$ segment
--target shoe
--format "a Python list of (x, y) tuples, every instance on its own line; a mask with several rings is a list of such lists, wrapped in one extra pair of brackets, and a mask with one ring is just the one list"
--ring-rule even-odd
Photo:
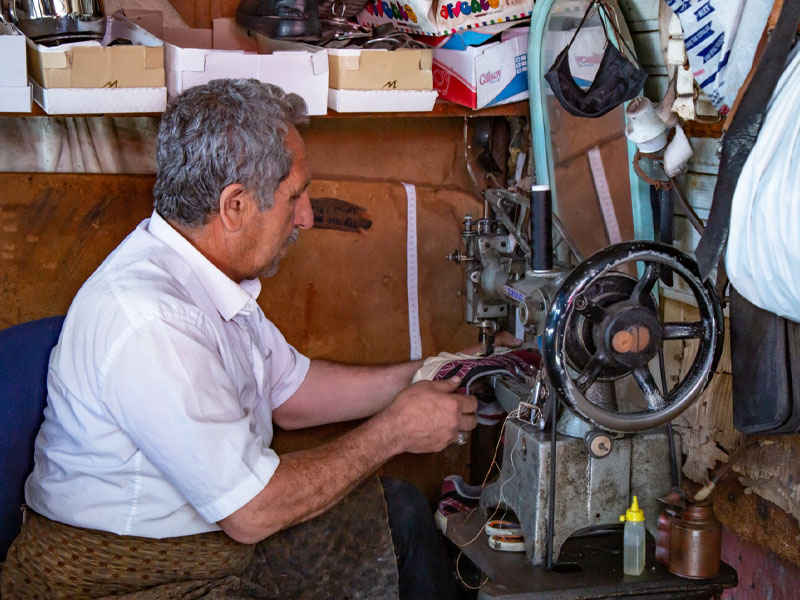
[(236, 21), (243, 27), (273, 39), (310, 42), (319, 40), (321, 35), (321, 28), (319, 18), (319, 5), (318, 0), (241, 0), (236, 13)]
[(479, 399), (479, 406), (476, 412), (477, 418), (477, 423), (480, 425), (494, 426), (504, 421), (507, 416), (507, 413), (497, 400), (487, 403)]
[(449, 475), (443, 481), (441, 499), (434, 517), (438, 528), (441, 530), (442, 534), (446, 534), (448, 517), (456, 513), (473, 511), (477, 508), (480, 500), (481, 486), (476, 486), (470, 485), (464, 482), (461, 476), (457, 475)]

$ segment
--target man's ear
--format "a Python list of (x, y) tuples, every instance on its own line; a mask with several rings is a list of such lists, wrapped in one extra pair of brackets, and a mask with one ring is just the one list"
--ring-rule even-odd
[(229, 232), (237, 232), (242, 228), (247, 218), (254, 207), (255, 200), (242, 184), (234, 183), (225, 187), (220, 195), (219, 204), (219, 216), (224, 229)]

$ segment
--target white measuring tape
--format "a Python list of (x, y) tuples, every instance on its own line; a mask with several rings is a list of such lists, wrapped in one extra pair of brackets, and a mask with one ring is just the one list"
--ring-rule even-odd
[(422, 358), (422, 347), (420, 331), (418, 291), (418, 262), (417, 239), (417, 201), (415, 185), (403, 183), (407, 198), (407, 270), (408, 312), (410, 350), (410, 360), (417, 360)]
[(591, 171), (598, 199), (610, 244), (616, 244), (622, 242), (619, 226), (614, 207), (603, 164), (599, 147), (595, 146), (587, 152)]

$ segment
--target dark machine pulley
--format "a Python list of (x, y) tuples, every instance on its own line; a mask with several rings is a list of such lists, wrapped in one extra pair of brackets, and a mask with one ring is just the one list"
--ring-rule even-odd
[[(655, 242), (635, 241), (610, 246), (596, 253), (575, 268), (557, 291), (548, 317), (543, 343), (544, 355), (549, 379), (560, 399), (572, 410), (587, 421), (609, 431), (632, 432), (654, 428), (675, 418), (697, 398), (708, 383), (722, 350), (723, 320), (721, 303), (713, 286), (701, 280), (695, 260), (672, 246)], [(662, 322), (652, 290), (663, 269), (668, 269), (686, 282), (699, 310), (700, 320), (692, 322)], [(669, 389), (660, 389), (651, 371), (665, 340), (697, 339), (697, 349), (692, 363), (681, 380)], [(631, 375), (642, 394), (641, 410), (623, 412), (589, 400), (595, 395), (587, 392), (596, 382), (612, 380)], [(638, 279), (627, 272), (640, 273)]]

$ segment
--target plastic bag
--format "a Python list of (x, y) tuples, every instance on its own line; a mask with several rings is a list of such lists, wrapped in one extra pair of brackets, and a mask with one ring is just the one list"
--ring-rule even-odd
[(800, 322), (800, 117), (800, 52), (795, 51), (779, 81), (769, 105), (762, 128), (742, 171), (732, 201), (730, 231), (726, 255), (726, 268), (732, 285), (749, 301), (759, 307), (794, 321)]
[(773, 0), (666, 0), (667, 5), (679, 16), (690, 64), (695, 79), (711, 100), (715, 108), (723, 114), (727, 114), (752, 65), (754, 55), (773, 4)]

